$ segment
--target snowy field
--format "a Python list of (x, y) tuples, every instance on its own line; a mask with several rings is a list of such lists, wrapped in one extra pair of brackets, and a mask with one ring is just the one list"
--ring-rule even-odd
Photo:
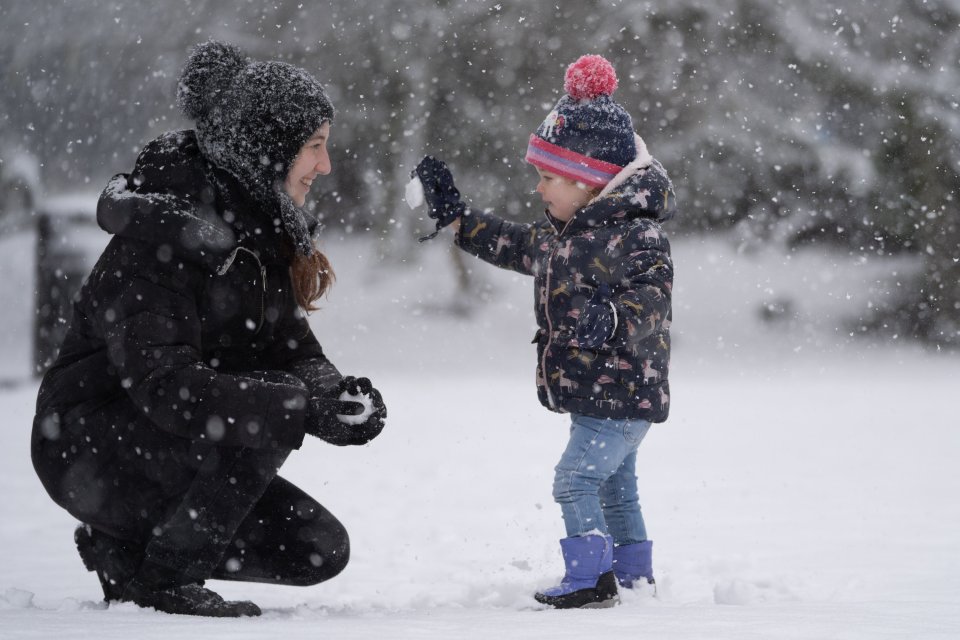
[[(0, 407), (7, 425), (0, 455), (0, 480), (5, 488), (0, 522), (0, 638), (311, 638), (537, 638), (642, 637), (663, 639), (960, 638), (960, 419), (956, 401), (960, 356), (852, 340), (838, 322), (841, 314), (865, 307), (875, 278), (908, 265), (799, 253), (789, 259), (762, 252), (742, 256), (721, 240), (676, 240), (675, 345), (672, 379), (673, 411), (670, 422), (654, 427), (640, 449), (638, 471), (659, 586), (658, 597), (628, 593), (614, 610), (540, 611), (530, 595), (561, 576), (559, 509), (551, 501), (552, 469), (565, 443), (567, 419), (540, 408), (533, 388), (532, 295), (530, 281), (473, 261), (486, 305), (468, 318), (454, 314), (448, 251), (441, 239), (423, 247), (424, 263), (379, 270), (376, 246), (331, 237), (328, 247), (339, 281), (313, 324), (324, 346), (344, 373), (369, 376), (382, 391), (391, 413), (384, 434), (365, 448), (339, 449), (310, 439), (282, 470), (343, 520), (352, 536), (352, 562), (342, 575), (310, 589), (212, 582), (224, 596), (250, 598), (265, 608), (262, 619), (210, 620), (170, 616), (123, 605), (104, 608), (95, 575), (85, 572), (72, 544), (73, 519), (47, 499), (29, 464), (28, 441), (37, 383), (28, 380), (31, 237), (24, 235), (0, 241), (3, 378)], [(772, 325), (759, 320), (762, 303), (793, 298), (793, 317)]]

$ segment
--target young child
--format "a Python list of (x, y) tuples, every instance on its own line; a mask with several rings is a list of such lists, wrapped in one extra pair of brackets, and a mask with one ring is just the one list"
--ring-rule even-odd
[(563, 96), (529, 140), (526, 159), (540, 175), (536, 190), (546, 206), (546, 219), (532, 224), (511, 223), (487, 212), (466, 207), (445, 164), (427, 155), (415, 169), (437, 230), (457, 221), (456, 243), (460, 248), (496, 266), (535, 277), (538, 364), (536, 379), (540, 401), (550, 410), (571, 415), (570, 440), (555, 470), (553, 494), (561, 509), (567, 537), (559, 541), (567, 572), (559, 585), (534, 595), (539, 602), (558, 608), (607, 607), (619, 602), (617, 584), (630, 589), (637, 580), (653, 584), (651, 550), (638, 499), (635, 465), (637, 449), (652, 423), (665, 422), (669, 408), (668, 372), (673, 272), (669, 244), (659, 224), (673, 216), (675, 203), (672, 185), (662, 165), (651, 157), (642, 139), (635, 134), (629, 113), (610, 98), (618, 83), (612, 65), (601, 56), (583, 56), (567, 69)]

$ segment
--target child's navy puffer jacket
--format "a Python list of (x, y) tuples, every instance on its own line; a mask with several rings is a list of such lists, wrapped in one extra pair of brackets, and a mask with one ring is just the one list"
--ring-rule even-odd
[[(578, 211), (567, 224), (550, 219), (534, 224), (511, 223), (492, 214), (471, 209), (462, 219), (456, 242), (464, 250), (496, 266), (535, 276), (535, 314), (539, 328), (535, 340), (538, 347), (537, 384), (540, 401), (550, 410), (617, 419), (644, 419), (655, 423), (667, 420), (670, 404), (668, 380), (673, 269), (668, 239), (659, 225), (674, 215), (675, 201), (672, 185), (662, 165), (651, 157), (638, 136), (638, 158), (620, 172), (598, 197)], [(575, 334), (578, 315), (603, 282), (609, 286), (619, 321), (613, 337), (596, 350), (581, 348)]]

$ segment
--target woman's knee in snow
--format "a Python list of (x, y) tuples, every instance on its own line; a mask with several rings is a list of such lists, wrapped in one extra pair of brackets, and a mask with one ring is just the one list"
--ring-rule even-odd
[(301, 567), (302, 574), (296, 583), (306, 586), (317, 584), (333, 578), (344, 570), (349, 561), (350, 553), (350, 542), (346, 529), (338, 522), (336, 527), (327, 527), (317, 534), (307, 534), (315, 540), (307, 552)]

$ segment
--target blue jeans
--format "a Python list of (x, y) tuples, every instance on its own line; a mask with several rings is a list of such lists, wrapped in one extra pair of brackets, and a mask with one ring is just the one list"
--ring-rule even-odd
[(650, 422), (643, 420), (609, 420), (573, 414), (569, 442), (555, 470), (553, 497), (560, 506), (568, 537), (581, 536), (596, 530), (612, 536), (616, 546), (644, 542), (647, 536), (639, 502), (635, 470), (637, 449), (650, 427)]

